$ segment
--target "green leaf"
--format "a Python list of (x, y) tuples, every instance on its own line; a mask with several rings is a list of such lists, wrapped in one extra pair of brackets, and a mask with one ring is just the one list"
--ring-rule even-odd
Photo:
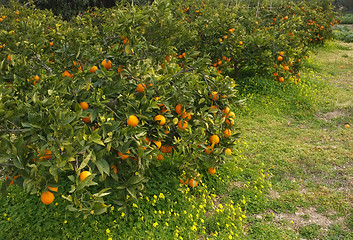
[(95, 162), (95, 163), (98, 169), (102, 176), (105, 172), (108, 176), (110, 173), (110, 169), (109, 165), (107, 161), (103, 159), (100, 159)]
[(92, 181), (93, 179), (97, 174), (92, 174), (90, 175), (78, 184), (77, 188), (75, 189), (78, 191), (79, 191), (88, 186), (98, 185), (98, 183)]
[(59, 178), (59, 175), (60, 169), (58, 168), (54, 165), (52, 165), (49, 169), (49, 173), (53, 176), (55, 181), (58, 182)]
[(138, 184), (145, 180), (145, 179), (147, 179), (142, 176), (138, 175), (139, 176), (134, 175), (130, 177), (126, 184), (126, 186), (130, 186)]
[(95, 203), (94, 208), (93, 206), (94, 213), (95, 215), (99, 215), (104, 213), (108, 210), (107, 209), (109, 206), (103, 203)]
[(92, 151), (88, 150), (87, 150), (89, 153), (84, 159), (81, 164), (79, 168), (77, 169), (79, 170), (83, 169), (88, 163), (92, 156)]
[(21, 161), (19, 157), (15, 157), (14, 159), (13, 157), (13, 162), (16, 167), (20, 169), (24, 169), (23, 163)]
[(75, 183), (76, 179), (74, 175), (69, 175), (68, 177), (71, 182)]
[(110, 194), (110, 192), (106, 192), (112, 188), (105, 188), (103, 189), (97, 193), (93, 194), (94, 197), (102, 197)]
[(136, 192), (135, 188), (131, 187), (133, 188), (127, 188), (128, 193), (135, 199), (137, 199)]

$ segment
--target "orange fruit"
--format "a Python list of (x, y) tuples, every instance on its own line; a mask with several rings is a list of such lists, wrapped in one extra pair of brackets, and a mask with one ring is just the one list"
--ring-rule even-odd
[(195, 187), (197, 186), (198, 182), (196, 180), (192, 179), (190, 179), (189, 182), (189, 186), (194, 188)]
[(225, 137), (230, 137), (231, 135), (231, 130), (229, 129), (225, 129), (223, 132)]
[(162, 144), (161, 141), (155, 140), (153, 140), (154, 144), (159, 148), (161, 148)]
[(166, 149), (167, 153), (172, 153), (173, 151), (173, 147), (171, 146), (167, 146)]
[(111, 168), (114, 172), (116, 175), (118, 171), (116, 166), (114, 165), (112, 165)]
[(122, 157), (121, 158), (122, 160), (123, 158), (123, 160), (128, 158), (130, 156), (125, 154), (129, 154), (130, 154), (130, 151), (129, 150), (124, 154), (122, 154), (122, 153), (118, 151), (118, 156)]
[(278, 56), (277, 59), (279, 61), (283, 61), (283, 57), (282, 56)]
[(110, 59), (109, 61), (105, 59), (104, 59), (101, 64), (102, 64), (105, 69), (107, 70), (111, 69), (111, 63)]
[(225, 154), (227, 155), (231, 155), (232, 152), (231, 149), (227, 148), (225, 150)]
[(164, 116), (162, 115), (157, 115), (154, 117), (154, 121), (155, 121), (159, 122), (159, 126), (160, 124), (161, 126), (165, 124), (166, 120)]
[(85, 110), (89, 108), (89, 106), (87, 102), (81, 102), (80, 105), (83, 110)]
[(92, 66), (89, 71), (89, 72), (93, 73), (97, 73), (96, 72), (98, 68), (97, 66)]
[(133, 115), (130, 115), (128, 119), (127, 120), (127, 124), (132, 127), (136, 127), (138, 125), (139, 121), (137, 117)]
[[(179, 103), (175, 108), (175, 112), (179, 115), (183, 114), (182, 113), (181, 108), (182, 110), (182, 107)], [(185, 111), (186, 110), (182, 111), (185, 112)]]
[(54, 192), (58, 192), (58, 187), (52, 187), (48, 186), (48, 189)]
[(43, 156), (45, 160), (46, 158), (46, 160), (51, 158), (52, 157), (52, 153), (51, 150), (47, 149), (45, 149), (44, 152), (44, 156)]
[(85, 117), (81, 119), (86, 123), (87, 123), (91, 122), (90, 115), (89, 113), (88, 117)]
[(48, 43), (51, 45), (49, 46), (53, 46), (53, 42)]
[(234, 112), (229, 112), (228, 117), (230, 118), (234, 118), (235, 116)]
[(287, 70), (288, 72), (289, 68), (288, 66), (284, 66), (283, 68), (286, 72)]
[(162, 147), (161, 145), (160, 151), (163, 153), (167, 153), (167, 147), (168, 146), (164, 145)]
[(239, 45), (242, 45), (244, 43), (241, 41), (240, 40)]
[(211, 96), (210, 94), (211, 99), (216, 101), (220, 98), (219, 97), (217, 92), (212, 92)]
[(162, 154), (158, 154), (157, 157), (158, 162), (159, 161), (163, 160), (163, 155)]
[(68, 77), (72, 78), (74, 76), (71, 74), (66, 70), (65, 70), (62, 75), (64, 77)]
[(279, 77), (279, 82), (284, 82), (284, 78), (283, 77)]
[(284, 54), (284, 52), (282, 50), (279, 54), (281, 55), (279, 56), (283, 56)]
[(141, 84), (141, 83), (137, 85), (136, 91), (140, 93), (141, 93), (146, 89), (146, 85), (145, 84)]
[(164, 132), (165, 134), (169, 134), (170, 132), (170, 128), (171, 127), (167, 126), (165, 131)]
[(7, 55), (9, 56), (7, 57), (10, 62), (12, 61), (11, 55)]
[(212, 167), (211, 166), (208, 170), (209, 174), (213, 175), (214, 174), (216, 173), (216, 169)]
[(80, 181), (82, 181), (86, 178), (91, 175), (91, 172), (87, 171), (82, 171), (80, 174)]
[(182, 114), (182, 119), (184, 119), (184, 121), (188, 121), (191, 120), (191, 115), (189, 113), (185, 112), (183, 113)]
[[(205, 153), (210, 154), (212, 149), (212, 146), (206, 146), (206, 149), (204, 149)], [(210, 151), (210, 149), (211, 149), (211, 150)]]
[(214, 135), (210, 136), (209, 140), (212, 145), (218, 144), (220, 140), (218, 136), (219, 135)]
[(46, 204), (47, 205), (51, 204), (54, 200), (55, 199), (54, 194), (48, 191), (46, 191), (41, 194), (41, 199), (42, 203)]
[(224, 108), (223, 112), (226, 114), (229, 114), (230, 110), (230, 109), (231, 108), (228, 107)]
[(37, 83), (39, 80), (39, 76), (37, 75), (36, 74), (34, 78)]
[(226, 119), (225, 121), (227, 125), (231, 126), (234, 125), (234, 119), (230, 118), (231, 119)]
[(182, 130), (186, 129), (188, 125), (189, 124), (185, 121), (180, 120), (178, 123), (178, 128)]

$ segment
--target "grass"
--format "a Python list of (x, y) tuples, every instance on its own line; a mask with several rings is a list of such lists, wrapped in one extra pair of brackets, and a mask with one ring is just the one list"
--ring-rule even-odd
[(341, 20), (341, 24), (353, 24), (353, 14), (347, 14), (349, 13), (343, 15)]
[[(328, 239), (336, 234), (344, 236), (346, 240), (353, 238), (351, 231), (352, 199), (352, 183), (353, 170), (351, 149), (353, 145), (352, 129), (353, 121), (353, 86), (352, 61), (348, 61), (352, 56), (353, 45), (341, 43), (328, 43), (324, 49), (320, 49), (306, 63), (307, 69), (303, 74), (302, 84), (296, 85), (272, 86), (272, 82), (255, 78), (239, 83), (247, 88), (242, 93), (248, 100), (248, 106), (239, 119), (239, 123), (244, 129), (242, 137), (247, 140), (249, 147), (249, 157), (256, 155), (258, 159), (270, 167), (270, 171), (273, 175), (270, 181), (273, 187), (268, 196), (269, 200), (262, 211), (253, 212), (254, 216), (261, 216), (261, 221), (257, 218), (250, 222), (249, 239), (276, 239), (269, 234), (262, 234), (260, 230), (255, 231), (260, 225), (263, 232), (268, 231), (290, 239), (302, 238), (313, 239)], [(287, 231), (283, 230), (283, 220), (290, 222), (286, 226)], [(298, 218), (298, 213), (302, 213), (305, 218)], [(290, 233), (300, 233), (295, 235), (288, 237)], [(265, 218), (270, 214), (274, 215), (270, 218)], [(309, 220), (315, 223), (309, 226)], [(324, 222), (331, 222), (327, 226)]]
[(353, 176), (352, 152), (353, 140), (353, 89), (352, 44), (333, 42), (318, 51), (304, 63), (307, 69), (302, 73), (302, 82), (298, 84), (281, 84), (259, 76), (243, 78), (238, 82), (241, 95), (248, 100), (246, 107), (238, 110), (236, 114), (238, 123), (242, 130), (242, 136), (236, 144), (237, 148), (235, 158), (217, 168), (217, 173), (211, 176), (204, 170), (202, 181), (197, 188), (191, 189), (178, 184), (179, 171), (173, 166), (173, 159), (167, 159), (151, 173), (151, 180), (147, 184), (148, 192), (137, 201), (131, 201), (130, 218), (116, 209), (113, 204), (107, 213), (99, 216), (89, 216), (84, 222), (81, 217), (65, 209), (66, 202), (60, 196), (62, 190), (56, 195), (55, 204), (45, 206), (39, 202), (39, 197), (22, 192), (18, 187), (12, 187), (7, 196), (0, 199), (0, 239), (184, 239), (349, 239), (353, 238), (352, 182)]

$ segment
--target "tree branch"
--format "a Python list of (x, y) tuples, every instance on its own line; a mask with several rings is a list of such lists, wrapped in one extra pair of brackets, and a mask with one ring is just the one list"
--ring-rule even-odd
[(192, 68), (188, 69), (184, 69), (178, 72), (171, 77), (173, 78), (177, 76), (182, 73), (189, 72), (190, 72), (198, 69), (195, 68)]
[(50, 75), (53, 75), (52, 70), (52, 69), (45, 64), (39, 57), (37, 54), (35, 54), (34, 59), (40, 62), (41, 62), (42, 66), (48, 71)]
[(114, 115), (115, 116), (120, 120), (122, 119), (117, 115), (117, 113), (116, 112), (112, 110), (109, 106), (105, 105), (105, 107), (111, 111)]

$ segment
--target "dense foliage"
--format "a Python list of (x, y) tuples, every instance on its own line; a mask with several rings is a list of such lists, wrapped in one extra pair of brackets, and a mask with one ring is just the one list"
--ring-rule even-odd
[(71, 180), (71, 186), (63, 196), (72, 203), (67, 208), (87, 214), (101, 214), (108, 209), (107, 203), (115, 202), (126, 210), (130, 201), (142, 195), (150, 168), (158, 166), (165, 156), (171, 156), (179, 170), (180, 182), (194, 188), (205, 174), (213, 174), (218, 165), (233, 158), (234, 146), (238, 133), (233, 108), (241, 102), (235, 89), (237, 75), (244, 70), (259, 74), (273, 75), (278, 82), (299, 83), (301, 59), (305, 57), (310, 47), (322, 43), (332, 35), (331, 27), (334, 23), (334, 13), (327, 6), (311, 5), (304, 2), (272, 6), (267, 5), (250, 7), (226, 1), (156, 1), (151, 5), (137, 6), (123, 3), (112, 9), (88, 11), (68, 22), (59, 19), (49, 12), (36, 9), (32, 6), (22, 7), (13, 2), (9, 8), (1, 7), (0, 57), (1, 61), (0, 104), (0, 162), (7, 176), (3, 189), (15, 182), (31, 193), (42, 192), (41, 201), (49, 205), (54, 199), (55, 188), (65, 179)]

